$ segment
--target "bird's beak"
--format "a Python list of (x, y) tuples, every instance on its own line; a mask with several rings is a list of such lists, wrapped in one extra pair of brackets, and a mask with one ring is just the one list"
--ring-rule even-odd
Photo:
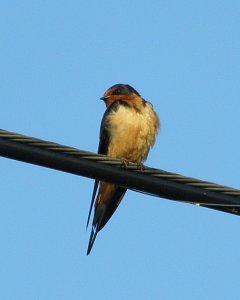
[(112, 96), (104, 96), (99, 99), (105, 101), (107, 99), (111, 97)]

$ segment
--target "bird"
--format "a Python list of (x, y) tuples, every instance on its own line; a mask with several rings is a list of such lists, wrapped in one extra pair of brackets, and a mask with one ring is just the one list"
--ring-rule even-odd
[[(127, 84), (115, 84), (106, 90), (105, 94), (100, 99), (104, 101), (106, 105), (106, 110), (101, 121), (98, 154), (103, 154), (114, 158), (118, 158), (126, 162), (132, 162), (141, 165), (146, 159), (150, 149), (155, 142), (156, 136), (158, 132), (160, 124), (159, 118), (157, 114), (153, 109), (153, 105), (147, 101), (131, 86)], [(93, 246), (95, 240), (98, 233), (107, 223), (119, 205), (127, 190), (126, 188), (102, 181), (95, 180), (90, 208), (87, 221), (87, 227), (88, 227), (94, 203), (94, 212), (91, 231), (87, 251), (87, 255), (89, 255)]]

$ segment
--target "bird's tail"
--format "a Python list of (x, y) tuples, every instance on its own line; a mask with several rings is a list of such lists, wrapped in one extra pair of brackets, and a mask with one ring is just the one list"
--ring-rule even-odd
[(101, 228), (101, 224), (103, 217), (105, 214), (106, 209), (106, 205), (101, 203), (99, 203), (95, 210), (94, 216), (91, 233), (90, 236), (88, 245), (87, 254), (88, 256), (90, 253), (92, 248), (97, 235), (97, 234)]
[(95, 240), (98, 232), (97, 229), (97, 228), (92, 227), (91, 233), (90, 237), (87, 251), (87, 255), (89, 255), (93, 246)]
[[(92, 224), (92, 228), (91, 232), (87, 251), (87, 256), (90, 253), (97, 235), (99, 231), (103, 228), (117, 208), (123, 197), (126, 192), (126, 189), (122, 187), (117, 187), (114, 185), (106, 183), (102, 183), (99, 195), (97, 196), (94, 215)], [(102, 201), (104, 202), (100, 202), (100, 200)], [(89, 223), (89, 218), (88, 221)]]

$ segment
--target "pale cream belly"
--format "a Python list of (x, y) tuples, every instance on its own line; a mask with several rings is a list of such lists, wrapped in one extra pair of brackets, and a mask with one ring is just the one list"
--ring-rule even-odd
[(147, 157), (150, 147), (154, 144), (155, 138), (158, 128), (158, 119), (155, 113), (152, 109), (151, 104), (147, 103), (140, 113), (135, 110), (124, 106), (119, 107), (119, 108), (116, 112), (112, 112), (109, 116), (109, 125), (108, 129), (110, 134), (110, 142), (107, 155), (120, 158), (124, 158), (132, 162), (139, 163), (143, 162)]

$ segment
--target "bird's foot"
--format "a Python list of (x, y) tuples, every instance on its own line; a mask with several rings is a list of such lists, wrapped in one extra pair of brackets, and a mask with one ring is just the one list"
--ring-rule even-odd
[(120, 158), (121, 162), (121, 166), (126, 169), (128, 169), (129, 163), (129, 161), (128, 160), (124, 158)]
[(144, 165), (142, 164), (144, 163), (138, 163), (137, 165), (137, 169), (140, 171), (144, 171), (145, 169)]

